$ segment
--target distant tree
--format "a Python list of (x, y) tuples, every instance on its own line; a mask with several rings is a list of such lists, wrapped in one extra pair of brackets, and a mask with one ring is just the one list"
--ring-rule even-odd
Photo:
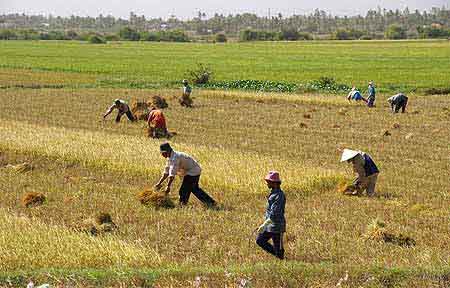
[(140, 34), (135, 30), (129, 27), (125, 27), (120, 30), (119, 35), (121, 39), (126, 40), (135, 41), (139, 41), (140, 39)]
[(417, 29), (417, 33), (418, 31), (420, 37), (423, 38), (445, 38), (450, 37), (450, 30), (443, 27), (439, 25), (431, 25), (433, 26), (428, 26), (422, 27), (424, 26), (418, 26)]
[(339, 40), (350, 40), (350, 34), (348, 30), (342, 29), (340, 29), (336, 31), (334, 35), (334, 39)]
[(105, 44), (106, 42), (106, 40), (100, 36), (98, 35), (92, 35), (89, 39), (89, 43), (94, 44)]
[(225, 34), (223, 33), (218, 33), (217, 35), (216, 33), (215, 40), (215, 41), (220, 43), (227, 42), (227, 38)]
[(12, 40), (17, 39), (17, 36), (15, 32), (11, 30), (3, 29), (5, 30), (0, 30), (0, 40)]
[(77, 38), (78, 36), (78, 35), (75, 31), (71, 30), (70, 30), (66, 32), (66, 36), (65, 38), (69, 40), (73, 40)]
[(407, 37), (406, 29), (396, 24), (393, 24), (389, 26), (385, 33), (385, 38), (390, 39), (406, 39)]
[(295, 41), (299, 39), (299, 32), (297, 30), (293, 29), (283, 29), (281, 33), (281, 37), (283, 40), (290, 41)]

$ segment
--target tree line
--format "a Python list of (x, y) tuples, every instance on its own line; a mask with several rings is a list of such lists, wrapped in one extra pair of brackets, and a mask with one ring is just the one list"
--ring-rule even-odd
[(200, 40), (209, 40), (224, 42), (230, 37), (239, 39), (243, 41), (259, 41), (329, 39), (384, 39), (429, 38), (445, 38), (450, 37), (450, 9), (444, 8), (433, 8), (429, 11), (411, 11), (407, 8), (403, 10), (388, 10), (379, 8), (367, 11), (366, 15), (346, 16), (334, 16), (323, 11), (317, 9), (312, 13), (304, 15), (294, 15), (286, 17), (279, 13), (273, 16), (260, 16), (249, 13), (230, 15), (215, 14), (209, 17), (200, 10), (196, 18), (182, 20), (173, 15), (167, 19), (157, 18), (148, 19), (144, 16), (138, 16), (132, 12), (128, 19), (116, 18), (112, 16), (83, 17), (75, 16), (70, 17), (16, 14), (0, 15), (0, 39), (83, 40), (98, 38), (105, 41), (118, 40), (171, 41), (182, 42)]

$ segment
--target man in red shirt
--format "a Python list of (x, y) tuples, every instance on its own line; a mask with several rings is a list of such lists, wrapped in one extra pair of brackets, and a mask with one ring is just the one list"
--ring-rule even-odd
[(166, 121), (163, 112), (159, 109), (152, 107), (148, 117), (149, 135), (149, 137), (156, 138), (168, 137), (168, 131), (166, 125)]

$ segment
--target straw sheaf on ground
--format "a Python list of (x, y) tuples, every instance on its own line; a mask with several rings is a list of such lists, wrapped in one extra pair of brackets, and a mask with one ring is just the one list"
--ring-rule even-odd
[[(385, 95), (379, 95), (376, 109), (368, 110), (362, 105), (348, 105), (344, 98), (335, 97), (271, 94), (207, 91), (197, 92), (195, 109), (182, 109), (173, 97), (179, 91), (165, 90), (158, 91), (102, 90), (30, 90), (8, 89), (0, 93), (5, 109), (16, 112), (0, 114), (0, 147), (3, 163), (21, 163), (28, 161), (39, 167), (24, 174), (16, 173), (10, 169), (0, 169), (1, 210), (6, 216), (0, 219), (2, 231), (0, 255), (1, 271), (7, 274), (20, 270), (24, 274), (40, 269), (63, 268), (62, 278), (80, 268), (105, 269), (114, 265), (124, 275), (141, 275), (139, 269), (150, 271), (159, 286), (189, 287), (199, 275), (204, 286), (235, 285), (241, 279), (248, 279), (255, 287), (292, 286), (334, 286), (348, 273), (347, 287), (382, 287), (389, 282), (395, 287), (445, 287), (449, 259), (447, 237), (450, 233), (450, 220), (447, 215), (450, 189), (447, 158), (449, 127), (442, 117), (442, 107), (450, 106), (450, 98), (411, 96), (410, 108), (420, 107), (421, 114), (390, 114)], [(192, 195), (191, 205), (185, 209), (148, 209), (135, 198), (143, 186), (155, 184), (166, 161), (157, 152), (161, 141), (144, 138), (141, 125), (123, 120), (121, 124), (99, 121), (104, 110), (116, 96), (127, 94), (140, 99), (146, 95), (157, 94), (169, 99), (169, 109), (164, 111), (170, 128), (181, 132), (172, 142), (175, 149), (192, 153), (203, 166), (201, 185), (225, 207), (218, 211), (205, 210)], [(265, 205), (266, 187), (261, 177), (270, 169), (280, 169), (287, 198), (286, 216), (288, 220), (286, 248), (288, 261), (280, 263), (256, 248), (251, 231), (260, 224)], [(380, 197), (344, 197), (335, 191), (337, 183), (353, 175), (348, 164), (339, 164), (341, 149), (347, 147), (368, 151), (382, 170), (377, 188)], [(413, 237), (417, 244), (413, 249), (376, 241), (361, 241), (371, 219), (381, 217), (392, 231)], [(93, 237), (69, 228), (100, 211), (108, 211), (119, 228), (114, 233)], [(25, 210), (19, 198), (31, 188), (35, 191), (44, 191), (49, 201), (42, 206)], [(380, 140), (380, 131), (390, 130), (393, 135)], [(46, 113), (35, 104), (24, 108), (23, 103), (41, 103)], [(170, 195), (177, 197), (178, 178)], [(61, 245), (60, 254), (53, 257), (55, 249), (54, 245)], [(308, 122), (307, 130), (298, 126), (299, 122)], [(346, 115), (338, 115), (339, 108), (346, 109)], [(417, 203), (426, 203), (426, 208), (416, 208)], [(91, 279), (87, 270), (82, 279)], [(393, 129), (393, 123), (398, 123), (401, 129)], [(259, 98), (272, 100), (256, 103)], [(70, 109), (66, 107), (68, 101), (74, 104)], [(39, 246), (39, 238), (47, 244)], [(309, 121), (303, 114), (312, 114)], [(413, 137), (404, 139), (411, 132)], [(85, 181), (75, 179), (96, 179)]]

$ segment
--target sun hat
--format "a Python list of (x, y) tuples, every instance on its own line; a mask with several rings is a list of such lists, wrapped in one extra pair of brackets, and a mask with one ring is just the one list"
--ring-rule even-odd
[(166, 152), (171, 152), (173, 150), (169, 143), (167, 142), (165, 142), (161, 144), (160, 147), (160, 151), (161, 153)]
[(275, 182), (281, 183), (281, 181), (280, 177), (279, 172), (275, 171), (269, 171), (265, 178), (266, 181)]
[(353, 158), (359, 154), (361, 153), (361, 151), (357, 151), (348, 149), (344, 149), (340, 162), (345, 162)]
[(181, 82), (184, 84), (188, 84), (188, 80), (186, 79), (185, 79)]

